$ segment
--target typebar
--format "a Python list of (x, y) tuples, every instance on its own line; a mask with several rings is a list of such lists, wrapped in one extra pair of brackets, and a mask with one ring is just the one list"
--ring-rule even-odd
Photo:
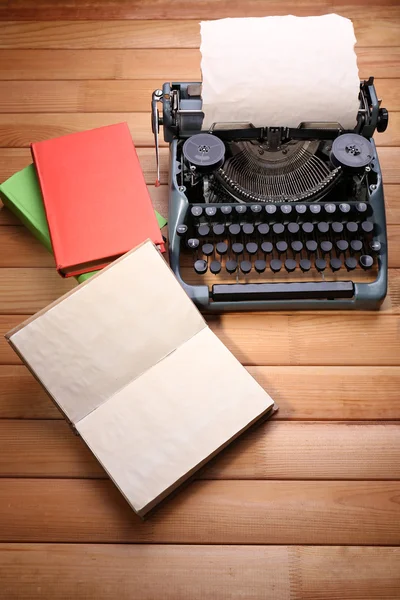
[(212, 286), (212, 298), (214, 301), (263, 300), (327, 299), (350, 298), (354, 296), (354, 284), (350, 281), (326, 281), (324, 282), (307, 282), (299, 283), (295, 282), (277, 283), (216, 284)]

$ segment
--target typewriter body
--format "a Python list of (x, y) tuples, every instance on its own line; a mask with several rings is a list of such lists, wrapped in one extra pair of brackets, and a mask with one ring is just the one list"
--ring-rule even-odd
[(303, 123), (296, 128), (276, 127), (256, 127), (247, 123), (216, 123), (207, 131), (202, 131), (203, 114), (200, 83), (165, 83), (162, 90), (155, 90), (152, 99), (152, 125), (155, 138), (158, 170), (158, 129), (163, 126), (164, 140), (170, 143), (169, 198), (169, 251), (170, 265), (184, 289), (202, 311), (322, 309), (378, 309), (387, 292), (387, 243), (384, 198), (380, 166), (372, 135), (386, 129), (388, 117), (387, 109), (380, 108), (373, 82), (371, 78), (360, 83), (360, 105), (355, 130), (344, 131), (338, 123)]

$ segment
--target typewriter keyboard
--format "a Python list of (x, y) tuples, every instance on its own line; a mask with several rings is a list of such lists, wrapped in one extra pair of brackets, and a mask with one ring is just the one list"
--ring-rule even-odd
[(371, 206), (366, 203), (332, 203), (236, 204), (208, 204), (190, 205), (184, 224), (177, 226), (177, 233), (181, 238), (181, 275), (186, 282), (195, 285), (223, 282), (304, 281), (338, 280), (371, 281), (377, 277), (377, 256), (381, 246), (374, 238), (376, 231)]

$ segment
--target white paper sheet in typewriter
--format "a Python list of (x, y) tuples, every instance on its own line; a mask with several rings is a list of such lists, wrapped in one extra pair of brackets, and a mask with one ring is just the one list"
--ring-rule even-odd
[(271, 410), (274, 402), (211, 331), (151, 242), (146, 242), (9, 333), (7, 339), (77, 430), (136, 512), (142, 516), (251, 424)]

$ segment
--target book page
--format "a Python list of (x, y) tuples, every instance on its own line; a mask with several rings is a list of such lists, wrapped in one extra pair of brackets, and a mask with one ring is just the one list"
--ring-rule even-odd
[(79, 422), (77, 426), (78, 431), (128, 501), (139, 514), (144, 514), (243, 430), (272, 408), (273, 401), (208, 327), (206, 328), (128, 385), (107, 402)]

